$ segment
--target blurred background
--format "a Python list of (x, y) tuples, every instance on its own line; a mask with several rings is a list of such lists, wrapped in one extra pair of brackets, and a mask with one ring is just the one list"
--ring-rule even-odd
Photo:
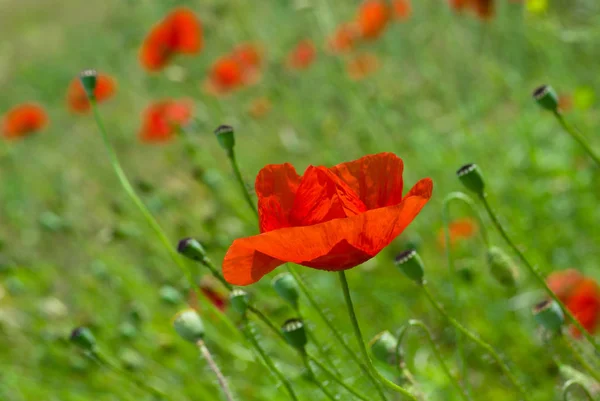
[[(0, 400), (107, 400), (153, 399), (128, 381), (91, 361), (67, 343), (70, 330), (83, 324), (91, 328), (104, 349), (131, 372), (168, 393), (172, 400), (220, 400), (216, 382), (193, 347), (175, 336), (170, 319), (187, 304), (189, 286), (118, 183), (91, 114), (74, 113), (67, 105), (67, 87), (82, 69), (93, 67), (116, 81), (115, 95), (98, 106), (125, 172), (174, 244), (187, 235), (200, 239), (217, 265), (234, 239), (257, 233), (256, 219), (239, 192), (226, 157), (212, 133), (220, 123), (235, 126), (237, 158), (250, 189), (258, 170), (266, 164), (292, 162), (300, 173), (310, 164), (328, 166), (378, 152), (394, 152), (404, 160), (406, 187), (427, 176), (435, 180), (434, 197), (408, 229), (377, 257), (347, 273), (365, 338), (384, 330), (395, 330), (412, 317), (425, 321), (449, 362), (454, 362), (455, 334), (392, 263), (396, 253), (415, 245), (426, 262), (426, 277), (443, 304), (458, 309), (459, 318), (509, 358), (536, 400), (557, 400), (563, 377), (530, 315), (532, 305), (544, 298), (525, 271), (520, 272), (518, 291), (508, 291), (493, 280), (486, 267), (483, 247), (477, 235), (467, 235), (453, 247), (459, 277), (450, 277), (440, 236), (442, 201), (449, 192), (462, 189), (454, 173), (463, 163), (476, 162), (484, 173), (491, 201), (521, 249), (544, 274), (572, 267), (598, 279), (600, 175), (588, 157), (531, 98), (533, 88), (551, 83), (561, 96), (564, 115), (599, 149), (600, 5), (596, 0), (496, 0), (494, 14), (484, 20), (469, 8), (460, 11), (444, 0), (413, 0), (409, 14), (392, 19), (376, 39), (362, 41), (343, 53), (331, 47), (338, 27), (356, 18), (361, 1), (305, 0), (141, 1), (1, 0), (0, 13), (0, 114), (23, 102), (34, 102), (45, 108), (50, 122), (43, 131), (18, 141), (0, 140)], [(240, 400), (283, 400), (287, 397), (240, 336), (210, 312), (206, 317), (207, 342)], [(198, 54), (177, 56), (160, 72), (148, 72), (139, 62), (140, 47), (153, 26), (178, 5), (190, 8), (202, 22), (204, 46)], [(167, 98), (193, 101), (193, 118), (184, 135), (160, 144), (140, 140), (144, 109), (153, 102)], [(223, 95), (206, 90), (217, 60), (245, 42), (260, 50), (259, 73), (254, 81)], [(406, 359), (420, 390), (431, 400), (459, 400), (420, 334), (408, 336)], [(474, 399), (512, 400), (515, 394), (492, 363), (472, 345), (466, 346)], [(335, 275), (304, 268), (300, 270), (322, 306), (358, 353)], [(299, 358), (259, 324), (260, 341), (298, 388), (302, 399), (322, 397), (305, 379)], [(370, 389), (316, 315), (307, 308), (307, 320), (349, 382)], [(273, 321), (281, 323), (295, 314), (272, 290), (268, 277), (248, 289)], [(314, 43), (315, 59), (305, 68), (290, 68), (289, 53), (304, 39)], [(237, 325), (240, 317), (227, 307), (225, 291), (198, 271), (202, 286), (225, 299), (224, 312)], [(468, 217), (469, 210), (453, 206), (452, 218)], [(492, 230), (492, 242), (505, 246)], [(454, 297), (451, 281), (458, 282)]]

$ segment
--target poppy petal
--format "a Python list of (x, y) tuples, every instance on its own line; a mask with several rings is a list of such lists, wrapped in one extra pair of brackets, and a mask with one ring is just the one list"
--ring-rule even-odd
[(149, 71), (158, 71), (167, 65), (174, 53), (174, 50), (171, 45), (171, 39), (172, 33), (170, 27), (164, 23), (160, 23), (153, 28), (144, 41), (140, 49), (139, 60), (144, 68)]
[(293, 165), (286, 163), (268, 165), (259, 171), (255, 183), (255, 189), (258, 199), (258, 206), (260, 229), (261, 232), (266, 232), (281, 228), (290, 226), (289, 219), (289, 212), (292, 208), (296, 192), (300, 184), (301, 178), (297, 173)]
[(7, 112), (2, 121), (2, 135), (8, 139), (15, 139), (23, 137), (45, 128), (48, 124), (49, 120), (47, 113), (41, 106), (33, 103), (26, 103), (14, 107)]
[(351, 162), (339, 164), (331, 169), (339, 177), (350, 186), (369, 210), (392, 205), (397, 204), (402, 200), (403, 182), (403, 161), (399, 157), (392, 153), (382, 153), (366, 156)]
[[(567, 308), (571, 311), (574, 316), (588, 332), (593, 334), (600, 320), (600, 289), (594, 280), (585, 277), (575, 288), (572, 295), (566, 304)], [(574, 328), (573, 332), (578, 338), (581, 334)]]
[(174, 46), (174, 50), (187, 54), (194, 54), (199, 52), (202, 48), (203, 44), (202, 31), (202, 27), (194, 12), (186, 8), (181, 8), (172, 12), (167, 18), (165, 23), (169, 25), (174, 33), (175, 39), (173, 44)]
[(222, 266), (225, 279), (233, 285), (248, 285), (255, 282), (285, 262), (291, 262), (323, 270), (344, 270), (355, 266), (373, 257), (403, 231), (417, 215), (430, 198), (433, 190), (433, 183), (429, 178), (419, 181), (399, 204), (373, 210), (347, 218), (336, 219), (312, 226), (283, 228), (254, 236), (235, 240), (226, 254)]
[(549, 275), (546, 280), (549, 287), (552, 291), (562, 302), (566, 302), (570, 298), (573, 291), (584, 279), (584, 276), (578, 271), (574, 269), (566, 269), (566, 270), (554, 272)]

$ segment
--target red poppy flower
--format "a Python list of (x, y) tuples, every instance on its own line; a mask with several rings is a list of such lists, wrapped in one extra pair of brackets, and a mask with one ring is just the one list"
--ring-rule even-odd
[(2, 121), (2, 135), (8, 139), (16, 139), (24, 137), (34, 133), (46, 127), (49, 121), (47, 114), (41, 106), (31, 103), (26, 103), (14, 107), (6, 113)]
[(232, 52), (232, 56), (240, 65), (244, 70), (259, 69), (261, 65), (262, 61), (262, 50), (257, 46), (251, 43), (245, 43), (237, 46)]
[[(470, 238), (476, 234), (478, 230), (478, 227), (474, 220), (470, 218), (460, 218), (462, 219), (457, 219), (451, 222), (449, 226), (450, 236), (450, 243), (453, 247), (459, 240)], [(441, 247), (445, 249), (445, 234), (444, 229), (440, 229), (438, 236), (438, 241)]]
[(154, 103), (147, 107), (143, 115), (143, 122), (142, 127), (139, 133), (139, 138), (144, 142), (165, 142), (171, 139), (176, 133), (178, 128), (186, 124), (191, 120), (192, 114), (192, 102), (188, 100), (174, 100), (169, 99)]
[(578, 271), (574, 269), (568, 269), (566, 270), (554, 272), (549, 275), (546, 280), (547, 284), (554, 294), (564, 303), (570, 298), (574, 289), (584, 280), (584, 276)]
[(378, 38), (386, 28), (390, 18), (390, 10), (385, 0), (367, 0), (362, 5), (359, 10), (357, 21), (360, 28), (361, 38), (369, 40), (374, 40)]
[(378, 69), (380, 64), (378, 59), (376, 55), (369, 53), (363, 53), (355, 56), (347, 61), (346, 66), (346, 70), (349, 78), (353, 80), (360, 80), (365, 78), (369, 75), (374, 72)]
[(431, 197), (433, 186), (432, 181), (427, 178), (419, 182), (403, 197), (403, 161), (392, 153), (380, 153), (329, 168), (309, 166), (303, 176), (299, 176), (291, 164), (267, 165), (258, 174), (255, 187), (258, 198), (259, 221), (261, 234), (235, 240), (227, 252), (223, 262), (223, 273), (226, 280), (235, 285), (248, 285), (254, 283), (283, 263), (290, 262), (321, 270), (337, 271), (352, 268), (374, 257), (407, 227)]
[(286, 64), (288, 68), (294, 70), (300, 70), (307, 69), (314, 61), (316, 57), (316, 50), (315, 46), (311, 40), (306, 39), (299, 42), (293, 50), (289, 53)]
[(202, 27), (200, 22), (194, 13), (190, 10), (186, 8), (176, 8), (161, 21), (153, 27), (141, 46), (139, 58), (141, 63), (144, 68), (150, 71), (157, 71), (165, 67), (176, 54), (195, 54), (201, 51), (203, 44)]
[(243, 86), (244, 82), (244, 72), (240, 64), (230, 56), (224, 56), (217, 60), (210, 69), (209, 75), (204, 84), (205, 89), (211, 94), (216, 95), (224, 95), (239, 87)]
[(392, 4), (393, 16), (396, 20), (400, 20), (400, 21), (408, 19), (412, 13), (412, 8), (410, 0), (393, 0)]
[[(596, 282), (589, 278), (585, 278), (573, 289), (572, 293), (565, 305), (574, 316), (589, 333), (593, 334), (596, 330), (597, 326), (600, 321), (600, 288)], [(574, 327), (572, 327), (572, 332), (575, 337), (580, 337), (581, 333)]]
[(356, 23), (345, 23), (340, 25), (336, 30), (333, 35), (329, 38), (328, 43), (329, 50), (333, 53), (343, 53), (348, 52), (353, 49), (356, 45), (357, 41), (359, 37), (359, 28)]
[(207, 281), (208, 282), (201, 283), (200, 288), (201, 291), (214, 306), (221, 311), (225, 311), (228, 305), (228, 300), (226, 296), (215, 288), (216, 286)]
[[(76, 113), (81, 113), (90, 112), (91, 106), (84, 89), (79, 78), (77, 77), (72, 80), (67, 90), (67, 104), (70, 110)], [(94, 93), (97, 102), (100, 103), (110, 98), (115, 94), (117, 85), (114, 79), (105, 74), (100, 73), (97, 77), (96, 87)]]

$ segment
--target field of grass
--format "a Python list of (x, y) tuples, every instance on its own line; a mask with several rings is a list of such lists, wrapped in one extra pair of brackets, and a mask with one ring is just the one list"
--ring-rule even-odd
[[(0, 5), (0, 115), (16, 104), (33, 101), (46, 107), (51, 123), (43, 132), (19, 141), (0, 140), (0, 401), (152, 400), (154, 396), (135, 383), (136, 379), (166, 393), (169, 401), (224, 400), (216, 379), (195, 347), (178, 337), (171, 323), (176, 313), (185, 308), (190, 288), (186, 278), (118, 183), (93, 116), (69, 113), (65, 99), (68, 83), (84, 69), (93, 68), (113, 76), (119, 85), (115, 96), (98, 107), (124, 171), (174, 246), (184, 236), (200, 240), (217, 267), (234, 239), (258, 233), (255, 215), (244, 201), (226, 156), (212, 133), (222, 123), (235, 127), (236, 155), (249, 190), (258, 171), (266, 164), (291, 162), (300, 173), (309, 165), (330, 166), (380, 152), (393, 152), (403, 159), (406, 190), (424, 176), (434, 179), (433, 197), (405, 232), (375, 258), (347, 272), (358, 319), (366, 341), (385, 329), (394, 332), (413, 318), (425, 322), (453, 375), (461, 374), (455, 331), (427, 300), (420, 289), (394, 266), (394, 256), (408, 247), (416, 247), (425, 263), (425, 275), (432, 292), (453, 316), (496, 348), (525, 388), (530, 401), (563, 400), (561, 388), (568, 379), (581, 378), (598, 398), (600, 384), (576, 372), (585, 370), (560, 339), (547, 335), (532, 318), (532, 307), (547, 296), (485, 217), (490, 240), (514, 258), (519, 273), (516, 289), (505, 289), (490, 274), (482, 242), (477, 235), (452, 247), (457, 272), (451, 274), (441, 242), (443, 200), (452, 191), (464, 191), (455, 173), (462, 164), (478, 163), (485, 177), (489, 201), (518, 247), (544, 275), (572, 267), (599, 281), (600, 239), (600, 173), (588, 155), (530, 95), (538, 85), (549, 84), (574, 101), (565, 116), (599, 150), (600, 107), (600, 4), (595, 0), (549, 0), (545, 11), (533, 7), (544, 2), (498, 0), (495, 18), (484, 23), (470, 13), (456, 14), (444, 0), (414, 0), (411, 18), (391, 24), (379, 40), (359, 46), (379, 58), (380, 68), (360, 81), (349, 79), (344, 66), (349, 55), (330, 55), (326, 48), (327, 38), (339, 24), (353, 17), (360, 2), (324, 0), (85, 1), (67, 0), (1, 0)], [(239, 330), (243, 320), (232, 308), (217, 312), (202, 296), (199, 305), (206, 329), (206, 342), (238, 400), (290, 400), (283, 386), (268, 370)], [(176, 6), (190, 7), (203, 23), (205, 46), (199, 55), (177, 57), (165, 70), (150, 75), (138, 63), (138, 50), (150, 27)], [(420, 400), (461, 400), (421, 332), (406, 337), (403, 348), (408, 376), (377, 361), (381, 374), (413, 391)], [(202, 84), (213, 61), (243, 41), (259, 44), (264, 52), (261, 82), (221, 98), (205, 93)], [(140, 114), (151, 101), (168, 97), (194, 100), (194, 123), (187, 136), (159, 145), (139, 142)], [(379, 399), (372, 386), (302, 295), (299, 306), (308, 327), (325, 349), (325, 359), (311, 343), (308, 350), (371, 400)], [(468, 389), (471, 400), (505, 401), (521, 398), (489, 355), (463, 338)], [(301, 358), (260, 321), (250, 318), (256, 337), (293, 386), (300, 400), (326, 400), (304, 369)], [(336, 274), (296, 266), (317, 301), (355, 353), (361, 358)], [(283, 267), (246, 289), (257, 306), (278, 325), (298, 314), (273, 291), (270, 281)], [(68, 341), (72, 328), (89, 326), (103, 352), (126, 371), (117, 373), (92, 360)], [(312, 39), (318, 48), (317, 61), (304, 72), (285, 69), (286, 54), (301, 39)], [(316, 368), (318, 379), (342, 400), (356, 399)], [(249, 112), (255, 99), (268, 98), (271, 109), (260, 117)], [(575, 341), (597, 369), (599, 359), (585, 340)], [(208, 269), (185, 259), (195, 278), (207, 280)], [(470, 215), (470, 210), (457, 203), (451, 206), (452, 219)], [(584, 393), (574, 389), (570, 400), (586, 399)], [(388, 400), (405, 399), (390, 390)]]

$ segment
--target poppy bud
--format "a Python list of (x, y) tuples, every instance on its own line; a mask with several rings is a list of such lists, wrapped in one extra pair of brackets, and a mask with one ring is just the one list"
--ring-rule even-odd
[(72, 331), (70, 337), (70, 341), (82, 349), (88, 351), (94, 351), (96, 347), (96, 340), (91, 331), (86, 327), (78, 327)]
[(205, 334), (204, 325), (200, 316), (194, 309), (188, 309), (180, 312), (176, 315), (173, 321), (173, 325), (175, 330), (180, 337), (187, 341), (195, 343), (203, 339)]
[(159, 295), (161, 300), (166, 304), (176, 305), (182, 302), (182, 296), (180, 292), (175, 288), (166, 284), (165, 286), (161, 287), (159, 291)]
[(515, 288), (517, 283), (516, 282), (517, 275), (515, 265), (511, 258), (499, 247), (492, 246), (487, 251), (486, 255), (491, 274), (503, 286), (510, 288)]
[(233, 127), (228, 125), (220, 125), (214, 132), (219, 142), (221, 147), (227, 151), (228, 153), (232, 152), (235, 144), (235, 140), (234, 131)]
[(284, 337), (288, 343), (295, 348), (303, 352), (308, 341), (303, 321), (299, 319), (288, 319), (282, 327), (282, 332)]
[(480, 168), (476, 164), (473, 163), (462, 166), (457, 172), (457, 175), (459, 179), (466, 188), (474, 192), (478, 195), (483, 195), (485, 186), (482, 174)]
[(549, 300), (545, 300), (535, 306), (533, 310), (534, 318), (538, 323), (551, 332), (559, 332), (564, 323), (564, 315), (559, 305), (555, 301)]
[(86, 94), (89, 99), (95, 99), (95, 92), (97, 81), (97, 74), (96, 70), (92, 69), (88, 69), (80, 72), (80, 80)]
[(387, 364), (394, 365), (397, 363), (396, 357), (396, 353), (397, 339), (393, 334), (386, 330), (378, 334), (370, 341), (369, 345), (372, 353), (375, 358)]
[(423, 284), (424, 272), (424, 265), (422, 260), (418, 254), (416, 250), (413, 249), (402, 252), (395, 258), (395, 263), (407, 277), (419, 284)]
[(177, 249), (178, 252), (188, 258), (195, 261), (203, 261), (206, 257), (206, 252), (204, 248), (198, 240), (191, 238), (186, 238), (179, 241)]
[(233, 289), (230, 295), (230, 303), (233, 309), (237, 312), (241, 314), (245, 314), (248, 308), (249, 302), (249, 296), (247, 292), (241, 289), (235, 288), (237, 289)]
[(548, 85), (542, 85), (534, 90), (533, 96), (537, 103), (543, 108), (549, 111), (557, 111), (559, 103), (558, 95), (552, 87)]
[(279, 296), (292, 305), (295, 309), (298, 307), (299, 291), (298, 285), (296, 281), (293, 276), (289, 273), (282, 273), (273, 278), (272, 285), (275, 290)]

